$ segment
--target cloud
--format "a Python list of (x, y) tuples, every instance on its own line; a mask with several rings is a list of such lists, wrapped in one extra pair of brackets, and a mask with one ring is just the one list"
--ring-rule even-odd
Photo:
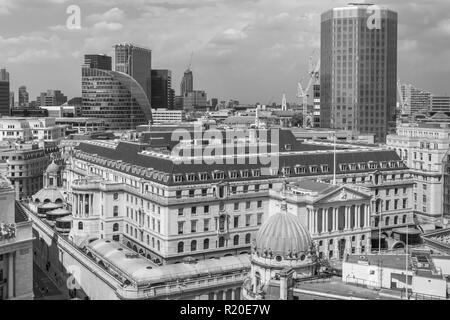
[(87, 21), (94, 22), (114, 22), (121, 21), (125, 18), (125, 14), (124, 11), (116, 7), (113, 8), (101, 14), (94, 14), (87, 17)]
[(93, 28), (98, 30), (113, 31), (117, 31), (122, 29), (123, 27), (123, 25), (119, 23), (102, 21), (103, 22), (99, 22), (94, 25)]

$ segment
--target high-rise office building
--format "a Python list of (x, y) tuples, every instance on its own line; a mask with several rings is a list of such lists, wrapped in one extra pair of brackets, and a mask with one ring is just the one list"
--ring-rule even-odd
[(173, 103), (171, 98), (172, 90), (171, 92), (172, 78), (172, 72), (169, 70), (152, 70), (151, 74), (152, 84), (152, 88), (151, 90), (152, 94), (151, 99), (151, 104), (153, 109), (173, 109)]
[(89, 66), (91, 68), (95, 69), (108, 70), (112, 70), (112, 59), (111, 57), (106, 55), (93, 54), (89, 54), (84, 56), (84, 64)]
[(152, 58), (152, 50), (145, 48), (136, 46), (132, 44), (119, 44), (115, 46), (115, 71), (127, 74), (136, 80), (145, 92), (145, 93), (150, 104), (151, 102), (151, 80)]
[(401, 90), (403, 97), (404, 102), (405, 100), (405, 108), (404, 112), (409, 115), (420, 112), (427, 111), (429, 110), (431, 102), (431, 93), (417, 88), (410, 84), (405, 84), (401, 86)]
[(378, 141), (385, 141), (386, 134), (394, 130), (396, 118), (397, 83), (397, 33), (398, 17), (396, 12), (381, 7), (368, 4), (350, 4), (345, 7), (334, 8), (322, 14), (321, 23), (321, 127), (349, 130), (364, 134), (371, 133), (375, 134)]
[(185, 94), (193, 91), (193, 72), (189, 69), (187, 69), (184, 73), (184, 75), (182, 79), (181, 86), (180, 91), (181, 89), (181, 96), (185, 96)]
[(20, 86), (18, 90), (18, 99), (19, 107), (21, 108), (25, 108), (29, 106), (29, 94), (27, 91), (27, 87), (25, 86)]
[(206, 109), (207, 105), (207, 95), (205, 91), (200, 91), (196, 90), (198, 91), (193, 91), (185, 93), (183, 97), (183, 109), (186, 110), (196, 110)]
[(37, 105), (40, 106), (60, 106), (65, 103), (67, 102), (67, 97), (59, 90), (47, 90), (47, 92), (42, 92), (37, 98)]
[(5, 70), (7, 69), (1, 69), (0, 72), (0, 115), (5, 116), (6, 114), (6, 116), (10, 115), (10, 90), (9, 73)]
[(138, 126), (148, 124), (152, 119), (150, 103), (144, 90), (137, 80), (125, 73), (107, 70), (95, 69), (85, 65), (82, 69), (82, 116), (86, 117), (103, 119), (107, 128), (111, 130), (125, 130), (134, 129)]

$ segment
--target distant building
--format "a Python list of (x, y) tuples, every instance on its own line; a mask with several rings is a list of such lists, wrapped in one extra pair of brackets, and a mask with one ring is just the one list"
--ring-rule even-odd
[(35, 140), (50, 142), (58, 142), (65, 137), (66, 126), (57, 126), (54, 118), (43, 118), (9, 117), (0, 118), (0, 141), (10, 140), (8, 141), (20, 140), (24, 141)]
[(84, 64), (94, 69), (108, 70), (112, 70), (112, 59), (110, 56), (97, 54), (89, 54), (84, 56)]
[(450, 112), (450, 96), (438, 96), (432, 95), (431, 98), (431, 102), (430, 111), (433, 112), (440, 112), (444, 113), (446, 112)]
[(4, 143), (0, 145), (0, 159), (2, 162), (0, 168), (0, 173), (6, 176), (14, 187), (17, 200), (26, 200), (43, 187), (43, 181), (42, 174), (50, 163), (50, 155), (59, 152), (58, 147), (54, 146), (45, 147), (33, 142), (28, 143), (18, 143), (8, 144)]
[(187, 69), (184, 73), (181, 83), (181, 86), (180, 91), (182, 96), (184, 96), (188, 93), (193, 91), (194, 86), (193, 81), (194, 83), (193, 72), (189, 69)]
[(211, 104), (212, 110), (217, 110), (217, 105), (218, 107), (219, 102), (217, 98), (212, 98), (211, 100)]
[(401, 90), (403, 97), (403, 99), (408, 109), (403, 111), (407, 114), (410, 115), (421, 112), (426, 112), (430, 109), (431, 101), (431, 93), (421, 89), (419, 89), (410, 84), (405, 84), (401, 86)]
[(28, 219), (27, 214), (23, 211), (15, 200), (15, 191), (9, 182), (4, 177), (0, 176), (0, 275), (0, 300), (31, 300), (34, 298), (33, 289), (33, 249), (32, 222)]
[(82, 97), (75, 97), (71, 99), (70, 99), (67, 104), (70, 106), (74, 106), (75, 108), (75, 117), (80, 117), (82, 114), (83, 101)]
[(313, 96), (314, 100), (313, 113), (313, 126), (316, 128), (320, 128), (321, 118), (321, 97), (320, 84), (316, 84), (314, 85), (313, 86)]
[(27, 91), (27, 90), (26, 86), (20, 86), (18, 90), (18, 98), (19, 108), (27, 108), (29, 105), (29, 94)]
[(169, 70), (152, 70), (151, 73), (152, 80), (151, 84), (152, 88), (151, 104), (153, 110), (158, 109), (173, 109), (173, 105), (172, 88), (172, 72)]
[(184, 102), (183, 104), (184, 97), (182, 96), (175, 96), (174, 99), (174, 109), (177, 110), (183, 110), (183, 108)]
[(37, 97), (37, 105), (40, 106), (59, 106), (65, 104), (67, 101), (67, 97), (59, 90), (49, 90), (46, 92), (44, 92), (40, 94), (41, 95)]
[(183, 97), (183, 109), (186, 110), (205, 109), (207, 106), (207, 95), (205, 91), (189, 91), (191, 92), (186, 92)]
[(0, 72), (0, 115), (4, 116), (8, 116), (10, 113), (10, 88), (9, 73), (5, 70), (7, 69), (1, 69)]
[(374, 9), (371, 4), (360, 3), (332, 9), (322, 14), (321, 19), (321, 127), (348, 130), (352, 130), (362, 134), (375, 133), (378, 141), (384, 142), (387, 135), (395, 129), (396, 121), (397, 82), (397, 13), (388, 9), (380, 7), (375, 8), (381, 17), (374, 20), (380, 25), (368, 26), (367, 22), (370, 15), (370, 10)]
[(61, 126), (67, 126), (70, 130), (75, 131), (80, 134), (86, 133), (97, 132), (101, 132), (105, 130), (105, 122), (103, 119), (89, 118), (78, 118), (80, 117), (68, 118), (65, 117), (61, 118), (56, 118), (55, 123)]
[(151, 103), (151, 80), (152, 58), (152, 51), (149, 49), (133, 45), (134, 44), (119, 44), (115, 46), (115, 71), (127, 74), (137, 81), (147, 97), (149, 103)]
[(75, 117), (76, 115), (76, 106), (64, 105), (62, 106), (56, 106), (42, 107), (40, 108), (48, 111), (48, 117), (56, 118), (65, 117)]
[(14, 91), (10, 91), (10, 109), (13, 109), (15, 106), (15, 96)]
[(156, 109), (152, 111), (153, 122), (156, 124), (169, 123), (180, 123), (184, 121), (185, 117), (184, 111), (182, 110), (174, 110), (160, 109)]

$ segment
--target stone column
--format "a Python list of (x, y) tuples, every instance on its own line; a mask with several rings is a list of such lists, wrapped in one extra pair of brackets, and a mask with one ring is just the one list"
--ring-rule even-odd
[(322, 217), (323, 229), (323, 233), (327, 233), (328, 231), (328, 211), (324, 209), (322, 209)]
[(339, 208), (333, 208), (333, 231), (338, 231), (339, 224), (338, 223), (338, 216)]
[(234, 300), (232, 301), (236, 300), (236, 289), (232, 289), (231, 294), (231, 300)]
[(345, 209), (345, 225), (344, 229), (347, 230), (351, 229), (350, 228), (350, 207), (346, 206)]
[[(365, 219), (365, 227), (370, 227), (371, 223), (371, 219), (370, 208), (369, 206), (366, 206)], [(381, 224), (381, 221), (380, 222)]]
[(14, 272), (14, 254), (12, 251), (10, 254), (9, 252), (8, 263), (8, 298), (10, 299), (14, 298), (15, 285)]
[(318, 211), (313, 209), (314, 221), (314, 234), (318, 234), (319, 233), (318, 220)]
[(357, 205), (355, 208), (355, 229), (359, 229), (361, 228), (360, 225), (360, 205)]

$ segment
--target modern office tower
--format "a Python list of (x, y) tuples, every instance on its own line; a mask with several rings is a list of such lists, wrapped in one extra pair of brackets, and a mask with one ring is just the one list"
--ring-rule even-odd
[(15, 102), (15, 98), (14, 91), (10, 91), (10, 95), (9, 98), (10, 96), (9, 102), (11, 110), (13, 107), (14, 109)]
[(432, 95), (431, 98), (431, 102), (430, 111), (433, 112), (450, 112), (450, 97), (448, 96), (436, 96)]
[(184, 97), (182, 96), (175, 96), (174, 99), (174, 109), (177, 110), (183, 110)]
[(410, 84), (405, 84), (401, 86), (401, 90), (406, 107), (407, 110), (405, 110), (406, 114), (411, 115), (415, 113), (427, 111), (430, 109), (431, 99), (431, 93), (417, 88)]
[(112, 59), (111, 57), (106, 55), (93, 54), (89, 54), (84, 56), (84, 64), (89, 66), (91, 68), (95, 69), (108, 70), (112, 70)]
[(386, 135), (395, 128), (396, 118), (397, 83), (397, 30), (398, 18), (397, 13), (382, 7), (366, 4), (349, 4), (348, 6), (335, 8), (323, 13), (321, 17), (321, 127), (349, 130), (364, 134), (369, 133), (375, 134), (378, 141), (385, 141)]
[(160, 109), (158, 108), (167, 109), (173, 109), (173, 103), (171, 107), (171, 98), (172, 90), (171, 92), (172, 78), (172, 72), (169, 70), (151, 70), (151, 94), (152, 92), (151, 100), (151, 104), (153, 109)]
[(0, 176), (0, 274), (0, 300), (32, 300), (34, 296), (33, 291), (33, 247), (32, 222), (28, 219), (27, 214), (23, 211), (15, 200), (15, 191), (10, 182), (2, 176)]
[(24, 108), (29, 106), (29, 94), (27, 91), (27, 87), (25, 86), (20, 86), (18, 90), (18, 99), (19, 107)]
[(83, 103), (82, 112), (82, 117), (95, 118), (99, 118), (104, 119), (106, 128), (112, 130), (125, 130), (134, 129), (139, 125), (147, 124), (152, 120), (150, 103), (146, 93), (137, 80), (125, 73), (107, 70), (95, 69), (83, 65), (82, 72), (82, 99)]
[(83, 100), (82, 97), (75, 97), (71, 99), (67, 102), (68, 106), (74, 106), (75, 108), (75, 117), (81, 117), (82, 115)]
[(67, 102), (67, 97), (59, 90), (47, 90), (47, 92), (42, 92), (37, 98), (37, 105), (40, 106), (59, 106)]
[(175, 91), (172, 87), (169, 91), (169, 109), (173, 110), (175, 107)]
[(11, 115), (10, 114), (10, 90), (9, 73), (5, 70), (7, 69), (1, 69), (0, 72), (0, 115), (5, 116)]
[(146, 48), (140, 47), (130, 44), (120, 44), (115, 46), (115, 71), (127, 74), (136, 80), (145, 92), (145, 93), (150, 104), (151, 102), (151, 79), (152, 57), (152, 51)]
[(183, 109), (185, 110), (189, 110), (206, 108), (207, 106), (207, 95), (205, 91), (189, 91), (191, 92), (186, 92), (183, 97)]
[(181, 84), (181, 95), (184, 96), (185, 96), (186, 93), (194, 91), (193, 90), (193, 72), (189, 69), (187, 69), (184, 73)]

